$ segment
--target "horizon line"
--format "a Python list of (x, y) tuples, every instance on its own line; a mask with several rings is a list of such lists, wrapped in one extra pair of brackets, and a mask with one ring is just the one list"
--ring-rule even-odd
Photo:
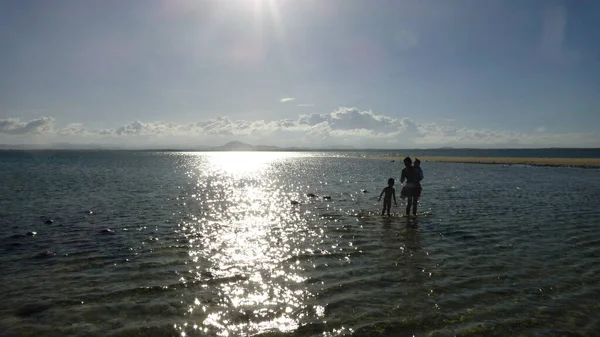
[[(258, 146), (253, 146), (249, 149), (228, 149), (221, 146), (202, 148), (162, 147), (118, 148), (120, 147), (76, 147), (72, 148), (60, 147), (39, 147), (27, 145), (18, 145), (15, 147), (10, 147), (13, 145), (4, 144), (0, 144), (0, 151), (164, 151), (180, 152), (184, 151), (195, 152), (287, 152), (310, 151), (342, 151), (346, 152), (359, 151), (418, 151), (422, 150), (426, 151), (437, 150), (600, 150), (600, 147), (443, 147), (421, 148), (326, 148), (294, 147)], [(260, 147), (271, 147), (266, 149)]]

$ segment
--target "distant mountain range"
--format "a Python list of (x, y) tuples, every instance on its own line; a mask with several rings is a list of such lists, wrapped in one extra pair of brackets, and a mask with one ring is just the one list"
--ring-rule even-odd
[[(492, 150), (496, 151), (501, 150), (516, 150), (514, 149), (492, 148), (456, 148), (450, 147), (426, 148), (397, 148), (391, 149), (379, 148), (356, 148), (352, 146), (340, 145), (335, 145), (316, 147), (283, 147), (264, 145), (253, 145), (239, 141), (232, 141), (220, 146), (176, 146), (162, 147), (159, 145), (150, 145), (133, 147), (124, 145), (82, 144), (72, 143), (32, 144), (0, 144), (0, 150), (123, 150), (146, 151), (401, 151), (405, 150), (416, 151), (467, 151)], [(565, 148), (554, 147), (550, 148), (520, 148), (520, 150), (573, 150), (582, 149), (589, 150), (592, 148)]]
[(209, 148), (209, 150), (218, 151), (278, 151), (301, 150), (356, 150), (356, 148), (349, 146), (334, 146), (315, 148), (284, 147), (273, 146), (265, 145), (258, 145), (256, 146), (239, 141), (233, 141), (217, 147)]
[(283, 150), (285, 149), (275, 146), (260, 145), (256, 146), (238, 141), (231, 141), (221, 146), (210, 148), (210, 150), (219, 151), (272, 151)]
[(135, 147), (89, 144), (64, 143), (42, 144), (0, 144), (0, 150), (136, 150), (179, 151), (287, 151), (310, 150), (319, 150), (319, 148), (277, 147), (279, 146), (259, 145), (255, 146), (250, 144), (239, 141), (232, 141), (223, 145), (214, 147), (204, 146), (187, 146), (183, 147), (175, 146), (163, 147), (150, 145), (145, 147)]

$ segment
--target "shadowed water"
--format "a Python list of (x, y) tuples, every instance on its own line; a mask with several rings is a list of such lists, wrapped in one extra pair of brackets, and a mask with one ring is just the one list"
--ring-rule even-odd
[(0, 331), (7, 336), (340, 336), (491, 336), (526, 335), (593, 336), (600, 328), (600, 228), (600, 170), (586, 169), (439, 163), (422, 163), (426, 174), (418, 219), (401, 217), (405, 204), (399, 199), (392, 218), (382, 218), (377, 198), (389, 177), (399, 178), (400, 164), (384, 160), (357, 159), (334, 153), (49, 152), (0, 152), (0, 232), (1, 300)]

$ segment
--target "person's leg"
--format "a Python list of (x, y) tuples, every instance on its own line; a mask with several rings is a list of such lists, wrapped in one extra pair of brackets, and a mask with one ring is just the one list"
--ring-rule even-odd
[(390, 216), (391, 205), (391, 201), (387, 206), (387, 215)]
[(411, 214), (410, 213), (410, 210), (412, 205), (413, 199), (412, 197), (408, 197), (407, 199), (406, 214), (407, 215)]
[(385, 213), (386, 208), (386, 204), (384, 202), (381, 214), (382, 215), (386, 214)]
[(418, 199), (416, 198), (414, 198), (412, 208), (413, 215), (416, 216), (417, 210)]

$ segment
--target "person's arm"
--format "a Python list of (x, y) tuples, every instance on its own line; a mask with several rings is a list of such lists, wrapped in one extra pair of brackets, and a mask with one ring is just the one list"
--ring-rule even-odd
[(418, 171), (419, 177), (419, 181), (423, 180), (424, 178), (424, 174), (422, 169), (419, 169), (419, 173)]
[(378, 201), (380, 201), (382, 196), (385, 192), (385, 188), (384, 188), (381, 193), (378, 199)]
[(405, 169), (403, 169), (401, 173), (400, 183), (403, 183), (406, 177)]

